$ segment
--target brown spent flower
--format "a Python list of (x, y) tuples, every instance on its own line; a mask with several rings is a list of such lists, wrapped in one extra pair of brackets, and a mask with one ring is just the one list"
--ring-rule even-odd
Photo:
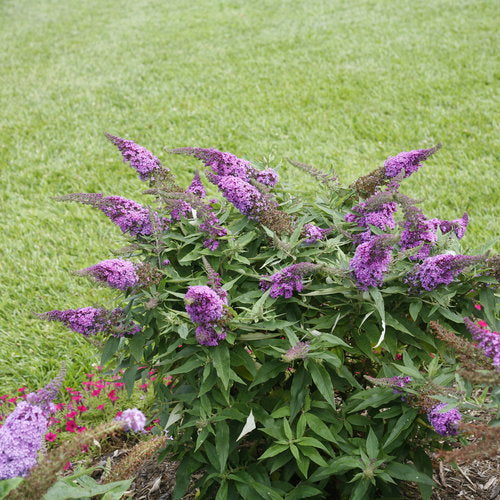
[(288, 163), (297, 168), (305, 172), (315, 179), (320, 183), (326, 186), (326, 187), (335, 188), (337, 187), (337, 181), (338, 177), (334, 173), (328, 174), (310, 165), (289, 159), (287, 158)]
[(349, 186), (356, 191), (362, 198), (366, 198), (372, 196), (376, 192), (378, 188), (386, 184), (387, 184), (388, 180), (386, 176), (384, 167), (379, 167), (368, 174), (360, 177)]

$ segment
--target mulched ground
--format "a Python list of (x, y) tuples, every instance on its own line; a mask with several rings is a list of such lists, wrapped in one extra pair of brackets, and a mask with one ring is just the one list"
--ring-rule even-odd
[[(447, 465), (442, 462), (437, 466), (433, 478), (437, 485), (434, 490), (431, 500), (500, 500), (500, 460), (476, 460), (472, 463), (455, 466)], [(136, 478), (127, 496), (136, 500), (169, 500), (175, 484), (176, 462), (166, 461), (158, 465), (156, 458), (152, 458), (145, 461), (136, 472)], [(126, 447), (122, 446), (100, 457), (96, 464), (103, 466), (109, 459), (113, 464), (122, 459), (129, 452), (131, 443), (127, 443)], [(403, 488), (405, 500), (416, 500), (421, 498), (418, 488), (415, 483), (405, 483)], [(192, 486), (183, 500), (193, 500), (196, 494), (196, 490)]]

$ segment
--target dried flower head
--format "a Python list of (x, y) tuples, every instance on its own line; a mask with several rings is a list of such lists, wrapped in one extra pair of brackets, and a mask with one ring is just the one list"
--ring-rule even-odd
[(337, 177), (334, 173), (328, 174), (310, 165), (289, 159), (286, 160), (293, 166), (308, 174), (326, 187), (337, 188)]
[(310, 344), (306, 342), (298, 342), (292, 347), (282, 356), (284, 361), (289, 362), (299, 359), (304, 359), (306, 358), (310, 348)]

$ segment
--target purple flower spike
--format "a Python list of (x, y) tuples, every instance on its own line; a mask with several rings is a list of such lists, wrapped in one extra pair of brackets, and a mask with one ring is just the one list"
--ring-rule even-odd
[(458, 434), (458, 424), (462, 417), (459, 411), (455, 408), (449, 410), (444, 412), (439, 411), (448, 405), (445, 403), (440, 403), (432, 408), (427, 415), (429, 421), (437, 433), (443, 436), (449, 436)]
[(428, 291), (434, 290), (440, 285), (449, 285), (466, 267), (485, 259), (480, 256), (455, 255), (447, 254), (442, 254), (435, 256), (426, 258), (423, 262), (416, 266), (407, 276), (405, 281), (409, 284), (411, 289), (422, 289)]
[(439, 221), (439, 226), (443, 234), (445, 234), (453, 230), (457, 238), (457, 239), (461, 239), (465, 234), (468, 225), (469, 219), (467, 212), (463, 214), (462, 218), (449, 221), (445, 220)]
[(273, 298), (283, 297), (287, 299), (292, 297), (294, 292), (300, 292), (304, 289), (303, 279), (306, 275), (311, 273), (318, 269), (319, 265), (306, 262), (302, 262), (287, 267), (270, 276), (264, 276), (260, 282), (260, 286), (263, 291), (270, 289), (270, 296)]
[(51, 406), (52, 401), (57, 397), (66, 374), (66, 368), (62, 367), (56, 377), (44, 387), (36, 392), (27, 394), (26, 397), (26, 402), (31, 404), (40, 406), (47, 416), (50, 414), (52, 409)]
[(327, 229), (322, 229), (317, 226), (310, 224), (305, 224), (303, 228), (303, 233), (306, 237), (305, 244), (312, 244), (316, 242), (324, 239), (326, 235), (332, 231), (331, 227)]
[(275, 186), (279, 181), (279, 175), (275, 170), (271, 168), (266, 169), (261, 171), (255, 170), (255, 180), (264, 185), (271, 187)]
[(155, 170), (162, 168), (162, 166), (158, 158), (145, 148), (131, 141), (105, 133), (106, 137), (118, 148), (122, 155), (124, 163), (129, 163), (131, 167), (137, 171), (141, 180), (145, 180), (149, 179)]
[(200, 176), (198, 172), (196, 172), (190, 185), (187, 189), (186, 192), (194, 194), (200, 198), (205, 198), (206, 196), (206, 191), (202, 183)]
[(394, 240), (392, 236), (388, 235), (380, 235), (372, 238), (364, 243), (360, 244), (356, 249), (354, 257), (350, 261), (349, 266), (353, 273), (357, 282), (358, 287), (362, 290), (366, 290), (370, 287), (378, 287), (383, 284), (384, 274), (388, 270), (392, 260), (392, 252), (393, 248), (391, 245)]
[(98, 281), (105, 283), (109, 286), (121, 290), (126, 290), (134, 286), (138, 283), (139, 279), (136, 272), (134, 264), (128, 261), (120, 259), (111, 259), (102, 261), (100, 263), (77, 272), (78, 274), (85, 275), (89, 275), (93, 277)]
[(251, 217), (256, 215), (265, 205), (260, 192), (253, 186), (240, 178), (231, 176), (210, 176), (209, 181), (213, 179), (225, 198), (231, 203), (243, 214)]
[(366, 208), (366, 203), (363, 202), (352, 208), (353, 213), (349, 213), (344, 217), (347, 222), (355, 223), (360, 227), (368, 228), (370, 224), (384, 231), (393, 229), (397, 226), (393, 215), (397, 210), (397, 204), (393, 202), (384, 203), (375, 209), (370, 210)]
[(393, 178), (401, 174), (406, 178), (416, 171), (422, 166), (421, 163), (427, 159), (441, 147), (439, 145), (435, 147), (427, 149), (415, 150), (407, 152), (402, 152), (393, 157), (389, 157), (384, 163), (385, 173), (388, 178)]
[(418, 252), (410, 257), (411, 260), (421, 260), (426, 258), (429, 256), (432, 246), (434, 246), (437, 241), (437, 228), (439, 225), (439, 219), (426, 219), (424, 215), (420, 214), (415, 220), (407, 220), (404, 224), (404, 228), (401, 234), (399, 245), (402, 250), (408, 250), (416, 247), (421, 246)]
[(128, 431), (139, 432), (143, 432), (146, 422), (146, 418), (144, 414), (136, 408), (124, 410), (120, 415), (115, 418), (115, 420), (123, 423), (124, 430)]
[(37, 315), (42, 319), (53, 321), (59, 321), (71, 330), (86, 336), (92, 336), (101, 333), (108, 333), (113, 336), (120, 337), (125, 335), (131, 336), (141, 331), (141, 327), (133, 323), (124, 320), (124, 313), (122, 309), (118, 308), (111, 311), (102, 308), (86, 307), (85, 308), (64, 310), (55, 310)]
[(500, 369), (500, 336), (498, 333), (482, 328), (467, 317), (464, 319), (464, 323), (471, 334), (474, 340), (478, 343), (478, 347), (482, 349), (484, 353), (487, 357), (491, 358), (494, 366)]
[(186, 311), (194, 323), (203, 324), (207, 324), (220, 321), (224, 315), (224, 305), (227, 303), (210, 287), (202, 285), (197, 285), (189, 287), (189, 288), (185, 296), (186, 307)]
[(209, 347), (217, 346), (221, 340), (223, 340), (227, 337), (224, 328), (219, 334), (214, 327), (210, 325), (201, 325), (196, 328), (196, 337), (197, 341), (200, 345), (211, 346)]
[(43, 408), (29, 403), (25, 401), (20, 401), (15, 409), (6, 419), (4, 424), (0, 429), (0, 480), (13, 478), (20, 476), (26, 476), (30, 470), (37, 464), (37, 456), (43, 442), (43, 437), (47, 430), (48, 426), (48, 417)]

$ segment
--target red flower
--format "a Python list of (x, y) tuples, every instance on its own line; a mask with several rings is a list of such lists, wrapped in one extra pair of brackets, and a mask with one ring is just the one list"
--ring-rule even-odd
[(91, 396), (99, 396), (101, 391), (101, 389), (96, 389), (92, 391)]
[(77, 429), (76, 429), (78, 433), (81, 433), (85, 431), (86, 430), (88, 429), (84, 426), (78, 426)]
[(18, 392), (24, 393), (27, 389), (27, 387), (25, 386), (20, 388), (19, 387)]
[(66, 418), (68, 419), (72, 419), (76, 417), (78, 414), (78, 412), (77, 411), (73, 411), (71, 412), (67, 414), (66, 413)]
[(88, 408), (86, 406), (82, 405), (77, 407), (78, 411), (82, 413), (88, 411)]
[(74, 397), (73, 395), (71, 399), (74, 401), (78, 402), (82, 400), (82, 396), (78, 395), (75, 395)]
[(126, 385), (122, 382), (116, 382), (115, 381), (114, 386), (118, 388), (122, 388)]
[(76, 431), (78, 427), (75, 421), (71, 420), (69, 420), (66, 422), (65, 429), (66, 431), (70, 432), (74, 432)]
[(64, 470), (68, 470), (71, 469), (72, 465), (72, 463), (71, 462), (67, 462), (64, 466), (63, 468)]
[(122, 411), (119, 411), (116, 413), (116, 417), (118, 417), (122, 415)]
[(17, 397), (13, 397), (9, 399), (7, 399), (7, 402), (13, 403), (17, 403), (16, 402), (18, 398)]
[(113, 402), (117, 401), (119, 399), (117, 395), (116, 394), (115, 390), (111, 390), (108, 394), (108, 398)]
[(103, 404), (99, 405), (95, 408), (98, 410), (103, 410), (105, 409), (105, 405)]
[(45, 435), (45, 440), (49, 442), (52, 442), (56, 440), (57, 438), (57, 434), (53, 433), (54, 432), (50, 432)]
[(65, 404), (63, 403), (57, 403), (55, 406), (56, 411), (60, 411), (60, 410), (64, 409)]

